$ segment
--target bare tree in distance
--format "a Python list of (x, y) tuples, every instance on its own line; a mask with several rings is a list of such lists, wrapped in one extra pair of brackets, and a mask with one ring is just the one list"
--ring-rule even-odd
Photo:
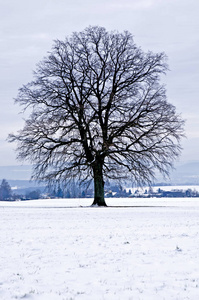
[(3, 179), (0, 186), (0, 201), (3, 200), (11, 200), (12, 196), (12, 191), (10, 186), (8, 182), (4, 179)]
[(106, 206), (104, 195), (104, 179), (119, 179), (130, 178), (138, 184), (152, 183), (156, 170), (167, 176), (181, 150), (180, 141), (183, 135), (184, 122), (172, 104), (168, 103), (165, 88), (160, 82), (160, 76), (168, 70), (166, 54), (162, 53), (143, 52), (134, 42), (132, 35), (128, 32), (107, 32), (105, 28), (90, 26), (83, 31), (74, 33), (64, 41), (56, 40), (50, 53), (37, 66), (33, 81), (25, 85), (20, 89), (16, 102), (20, 104), (26, 109), (32, 108), (32, 112), (25, 122), (24, 128), (17, 133), (9, 135), (9, 142), (18, 141), (18, 159), (30, 161), (34, 166), (32, 178), (38, 180), (52, 182), (64, 182), (73, 177), (81, 177), (84, 181), (93, 178), (94, 182), (94, 198), (93, 205)]

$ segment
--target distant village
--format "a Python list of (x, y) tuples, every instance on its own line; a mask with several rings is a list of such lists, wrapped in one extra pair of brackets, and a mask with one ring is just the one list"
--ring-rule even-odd
[(192, 188), (185, 189), (181, 188), (177, 189), (172, 189), (172, 187), (171, 186), (171, 190), (164, 190), (164, 188), (150, 187), (149, 188), (145, 188), (139, 189), (141, 188), (135, 189), (122, 189), (118, 191), (110, 191), (106, 193), (106, 197), (123, 197), (142, 198), (149, 198), (154, 197), (158, 198), (165, 197), (175, 198), (190, 197), (199, 197), (199, 193), (195, 188), (191, 189)]

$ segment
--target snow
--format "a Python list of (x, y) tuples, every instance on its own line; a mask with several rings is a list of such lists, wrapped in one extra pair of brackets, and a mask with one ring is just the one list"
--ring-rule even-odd
[[(0, 226), (1, 230), (0, 247), (0, 299), (4, 300), (17, 299), (54, 300), (92, 300), (115, 300), (124, 299), (147, 300), (166, 299), (182, 300), (186, 299), (197, 300), (199, 296), (199, 198), (185, 199), (156, 199), (150, 198), (148, 199), (107, 199), (108, 208), (87, 207), (92, 203), (91, 199), (63, 199), (10, 202), (0, 202)], [(115, 204), (122, 207), (114, 207)]]

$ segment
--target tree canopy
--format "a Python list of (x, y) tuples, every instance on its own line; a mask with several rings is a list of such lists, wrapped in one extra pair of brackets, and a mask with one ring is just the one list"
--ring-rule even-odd
[(104, 196), (104, 182), (105, 178), (119, 179), (130, 178), (139, 184), (150, 183), (154, 178), (156, 170), (160, 171), (163, 175), (168, 175), (174, 161), (181, 152), (180, 140), (183, 135), (183, 120), (176, 112), (175, 107), (167, 101), (165, 86), (161, 84), (161, 75), (166, 73), (168, 68), (166, 55), (162, 53), (143, 52), (134, 42), (132, 35), (127, 31), (121, 33), (114, 31), (108, 33), (104, 27), (88, 27), (84, 31), (74, 33), (63, 41), (56, 40), (51, 51), (38, 65), (34, 75), (34, 80), (20, 88), (16, 102), (21, 104), (25, 109), (32, 109), (30, 116), (26, 119), (24, 127), (16, 134), (10, 134), (9, 140), (18, 142), (17, 150), (19, 159), (30, 161), (34, 165), (33, 178), (39, 180), (51, 182), (63, 182), (73, 177), (81, 176), (85, 181), (93, 177), (95, 192), (94, 204), (105, 205)]

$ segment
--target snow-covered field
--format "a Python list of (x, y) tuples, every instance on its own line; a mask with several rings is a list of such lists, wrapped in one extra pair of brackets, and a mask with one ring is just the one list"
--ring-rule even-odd
[[(0, 300), (21, 299), (50, 300), (64, 299), (91, 300), (119, 299), (124, 300), (156, 300), (167, 299), (182, 300), (186, 299), (199, 300), (199, 199), (195, 198), (191, 199), (153, 199), (107, 199), (107, 203), (112, 206), (107, 208), (85, 207), (91, 204), (91, 199), (61, 200), (40, 200), (21, 202), (0, 202)], [(116, 205), (132, 205), (132, 207), (112, 207)]]

